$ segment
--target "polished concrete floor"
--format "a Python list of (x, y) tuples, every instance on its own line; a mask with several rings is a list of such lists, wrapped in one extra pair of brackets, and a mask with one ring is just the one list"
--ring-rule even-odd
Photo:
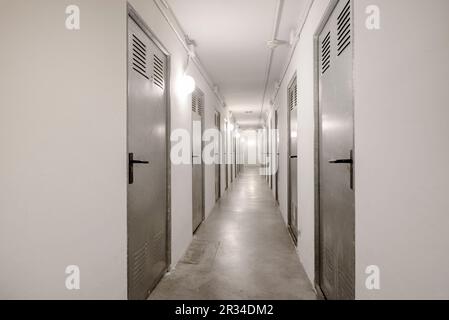
[(300, 262), (294, 246), (271, 192), (263, 177), (258, 174), (258, 168), (246, 167), (237, 180), (217, 204), (211, 214), (198, 229), (190, 246), (185, 255), (172, 271), (165, 276), (151, 294), (149, 299), (312, 299), (316, 297), (313, 289)]

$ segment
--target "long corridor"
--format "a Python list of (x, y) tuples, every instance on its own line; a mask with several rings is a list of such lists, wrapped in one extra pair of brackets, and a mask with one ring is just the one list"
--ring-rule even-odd
[(246, 167), (232, 187), (218, 203), (211, 214), (198, 229), (190, 246), (185, 255), (173, 270), (165, 276), (150, 296), (151, 299), (315, 299), (315, 294), (296, 253), (295, 249), (270, 190), (256, 167)]

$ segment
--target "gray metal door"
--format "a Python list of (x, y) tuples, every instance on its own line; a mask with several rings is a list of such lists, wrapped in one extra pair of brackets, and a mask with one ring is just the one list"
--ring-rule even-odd
[(203, 172), (202, 149), (202, 130), (203, 124), (204, 102), (204, 94), (198, 89), (192, 93), (192, 221), (193, 233), (197, 229), (203, 220), (203, 196), (204, 192), (203, 181)]
[(224, 142), (224, 150), (225, 172), (225, 190), (227, 190), (229, 186), (229, 167), (228, 162), (229, 164), (228, 153), (228, 121), (225, 122)]
[(268, 149), (270, 165), (269, 163), (269, 181), (270, 189), (273, 190), (273, 166), (274, 162), (273, 155), (274, 145), (273, 126), (273, 122), (271, 118), (270, 121), (269, 140), (269, 149)]
[[(221, 149), (219, 136), (215, 139), (214, 144), (215, 166), (215, 201), (219, 200), (221, 196), (221, 163), (220, 165), (221, 156), (220, 158)], [(221, 120), (220, 113), (216, 110), (214, 118), (215, 124), (215, 128), (219, 133), (221, 130), (220, 126)]]
[(353, 53), (352, 44), (352, 1), (345, 0), (339, 2), (330, 17), (319, 38), (320, 48), (320, 81), (319, 85), (320, 123), (319, 131), (320, 157), (320, 261), (320, 286), (327, 299), (354, 299), (355, 295), (354, 287), (355, 277), (355, 237), (354, 233), (355, 223), (353, 174), (353, 152), (354, 148), (353, 129), (353, 93), (352, 70)]
[(145, 299), (167, 268), (167, 206), (166, 176), (167, 172), (166, 155), (166, 106), (165, 89), (167, 61), (166, 57), (141, 28), (129, 17), (128, 22), (128, 152), (128, 285), (128, 295), (130, 299)]
[(278, 112), (277, 109), (274, 113), (274, 127), (276, 131), (276, 137), (274, 140), (275, 146), (274, 150), (275, 154), (275, 161), (276, 161), (275, 165), (276, 175), (275, 173), (276, 180), (275, 178), (276, 184), (275, 182), (276, 194), (276, 200), (279, 204), (279, 123)]
[(230, 180), (231, 184), (233, 183), (234, 179), (234, 165), (233, 156), (234, 158), (233, 135), (234, 131), (232, 130), (231, 129), (228, 135), (229, 149), (228, 148), (229, 156), (229, 166)]
[(297, 142), (297, 124), (298, 126), (297, 117), (298, 110), (297, 87), (297, 78), (295, 75), (289, 86), (288, 92), (289, 120), (289, 138), (290, 142), (289, 163), (290, 172), (289, 179), (290, 183), (289, 194), (289, 227), (295, 243), (297, 243), (298, 235), (298, 193), (297, 184), (298, 178), (297, 165), (298, 161)]
[(268, 179), (268, 183), (271, 189), (273, 188), (272, 177), (272, 161), (273, 163), (272, 154), (272, 132), (271, 119), (270, 121), (270, 126), (268, 131), (267, 134), (268, 139), (267, 144), (267, 149), (268, 149), (267, 153), (267, 157), (269, 162), (267, 171)]
[(237, 178), (237, 138), (238, 137), (234, 136), (234, 145), (233, 149), (234, 165), (234, 177)]

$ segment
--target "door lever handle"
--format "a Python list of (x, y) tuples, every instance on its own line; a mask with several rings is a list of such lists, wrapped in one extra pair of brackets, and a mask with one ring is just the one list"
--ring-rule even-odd
[(351, 159), (339, 159), (335, 160), (330, 160), (329, 163), (332, 164), (352, 164), (353, 162), (353, 160)]
[(350, 166), (350, 189), (353, 190), (354, 190), (354, 162), (353, 158), (354, 158), (353, 154), (353, 150), (351, 150), (350, 153), (350, 158), (348, 159), (341, 159), (329, 160), (329, 163), (332, 164), (349, 164)]
[(131, 163), (134, 164), (149, 164), (149, 161), (136, 160), (132, 160)]
[(128, 158), (128, 176), (129, 184), (133, 184), (134, 180), (134, 176), (133, 171), (134, 164), (149, 164), (149, 161), (137, 160), (134, 159), (134, 155), (133, 153), (129, 153)]

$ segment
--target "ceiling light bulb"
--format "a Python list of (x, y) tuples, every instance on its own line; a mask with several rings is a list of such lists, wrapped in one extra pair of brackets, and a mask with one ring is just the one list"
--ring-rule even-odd
[(196, 85), (195, 81), (191, 76), (187, 75), (183, 75), (181, 79), (180, 78), (179, 89), (182, 95), (188, 95), (192, 93), (195, 89)]

